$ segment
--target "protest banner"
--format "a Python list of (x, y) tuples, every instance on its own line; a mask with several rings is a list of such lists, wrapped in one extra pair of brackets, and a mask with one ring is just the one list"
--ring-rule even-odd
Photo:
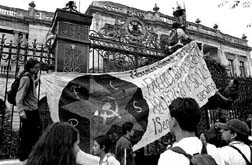
[(178, 97), (191, 97), (195, 99), (201, 107), (208, 101), (208, 98), (214, 95), (216, 91), (216, 86), (213, 80), (205, 62), (202, 53), (195, 42), (191, 42), (171, 55), (153, 64), (125, 72), (98, 74), (64, 73), (55, 73), (43, 76), (41, 80), (43, 91), (46, 91), (46, 95), (51, 115), (52, 121), (70, 121), (75, 124), (81, 133), (82, 140), (88, 140), (83, 137), (89, 135), (91, 139), (102, 134), (107, 134), (113, 130), (117, 130), (124, 122), (129, 121), (134, 122), (134, 128), (138, 133), (138, 139), (136, 143), (133, 147), (134, 150), (141, 148), (165, 135), (169, 132), (168, 122), (170, 117), (168, 107), (172, 100)]

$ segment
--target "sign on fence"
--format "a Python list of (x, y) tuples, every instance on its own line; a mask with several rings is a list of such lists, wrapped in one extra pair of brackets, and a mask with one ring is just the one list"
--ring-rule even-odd
[[(57, 73), (46, 75), (42, 77), (42, 87), (46, 94), (52, 120), (55, 122), (62, 120), (69, 120), (76, 125), (78, 125), (80, 130), (89, 133), (91, 138), (93, 138), (101, 134), (105, 134), (112, 130), (112, 128), (119, 127), (126, 121), (132, 121), (134, 124), (134, 128), (138, 133), (139, 137), (138, 142), (132, 147), (136, 150), (160, 138), (169, 132), (168, 122), (170, 117), (168, 107), (172, 100), (178, 97), (193, 97), (201, 107), (206, 103), (209, 97), (213, 96), (216, 91), (216, 85), (212, 79), (202, 54), (198, 48), (196, 42), (192, 42), (171, 55), (153, 64), (129, 71), (123, 72), (100, 74), (61, 73)], [(90, 132), (84, 129), (83, 124), (90, 125)]]

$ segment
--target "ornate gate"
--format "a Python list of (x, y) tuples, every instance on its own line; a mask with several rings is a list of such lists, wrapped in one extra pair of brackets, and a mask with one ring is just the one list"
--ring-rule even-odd
[(90, 31), (89, 37), (91, 42), (90, 49), (90, 59), (89, 64), (90, 68), (89, 72), (109, 72), (124, 71), (134, 69), (154, 62), (161, 59), (165, 56), (161, 48), (160, 41), (157, 34), (153, 30), (153, 28), (145, 26), (144, 23), (135, 17), (129, 17), (125, 22), (121, 23), (117, 23), (113, 25), (106, 23), (98, 32), (94, 31)]

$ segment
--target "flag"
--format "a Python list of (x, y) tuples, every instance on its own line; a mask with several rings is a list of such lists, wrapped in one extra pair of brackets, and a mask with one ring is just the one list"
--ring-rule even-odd
[(171, 55), (155, 63), (137, 69), (124, 72), (117, 72), (101, 74), (73, 73), (56, 73), (45, 75), (41, 78), (42, 88), (45, 93), (50, 111), (50, 115), (53, 121), (68, 121), (73, 123), (80, 130), (81, 140), (85, 143), (85, 146), (90, 146), (90, 140), (102, 134), (116, 133), (116, 135), (120, 134), (120, 128), (124, 122), (129, 121), (135, 123), (133, 128), (137, 133), (137, 139), (133, 147), (134, 150), (141, 148), (165, 135), (169, 132), (169, 127), (168, 122), (170, 118), (168, 105), (177, 97), (193, 97), (201, 107), (208, 101), (208, 98), (214, 95), (216, 91), (216, 86), (204, 60), (202, 53), (195, 42), (191, 42)]

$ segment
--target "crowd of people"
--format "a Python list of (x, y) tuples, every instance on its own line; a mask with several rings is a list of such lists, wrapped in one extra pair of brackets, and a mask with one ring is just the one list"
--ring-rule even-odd
[[(20, 75), (20, 82), (16, 97), (17, 109), (19, 113), (21, 121), (20, 138), (20, 148), (19, 159), (27, 165), (73, 165), (77, 164), (86, 165), (136, 165), (135, 158), (135, 153), (133, 152), (131, 138), (134, 134), (133, 123), (129, 122), (125, 122), (122, 126), (123, 135), (118, 139), (114, 150), (111, 150), (112, 143), (108, 135), (101, 135), (93, 139), (92, 154), (86, 153), (79, 148), (80, 139), (78, 130), (72, 125), (66, 122), (59, 122), (51, 124), (42, 134), (37, 100), (36, 87), (39, 81), (39, 62), (34, 59), (29, 59), (25, 65), (25, 69)], [(173, 100), (169, 107), (170, 113), (168, 114), (170, 119), (168, 124), (171, 132), (176, 141), (162, 153), (158, 161), (158, 165), (174, 164), (179, 165), (186, 165), (199, 161), (198, 157), (203, 158), (203, 160), (210, 164), (227, 165), (240, 165), (251, 164), (252, 154), (248, 137), (250, 133), (248, 125), (243, 121), (236, 119), (216, 123), (215, 127), (221, 130), (222, 138), (228, 144), (222, 147), (218, 147), (207, 142), (207, 134), (203, 133), (198, 137), (197, 126), (199, 124), (201, 115), (199, 106), (193, 98), (179, 98)], [(237, 89), (239, 85), (236, 80), (232, 80), (227, 88), (219, 90), (216, 94), (216, 97), (220, 98), (229, 104), (237, 98)]]

